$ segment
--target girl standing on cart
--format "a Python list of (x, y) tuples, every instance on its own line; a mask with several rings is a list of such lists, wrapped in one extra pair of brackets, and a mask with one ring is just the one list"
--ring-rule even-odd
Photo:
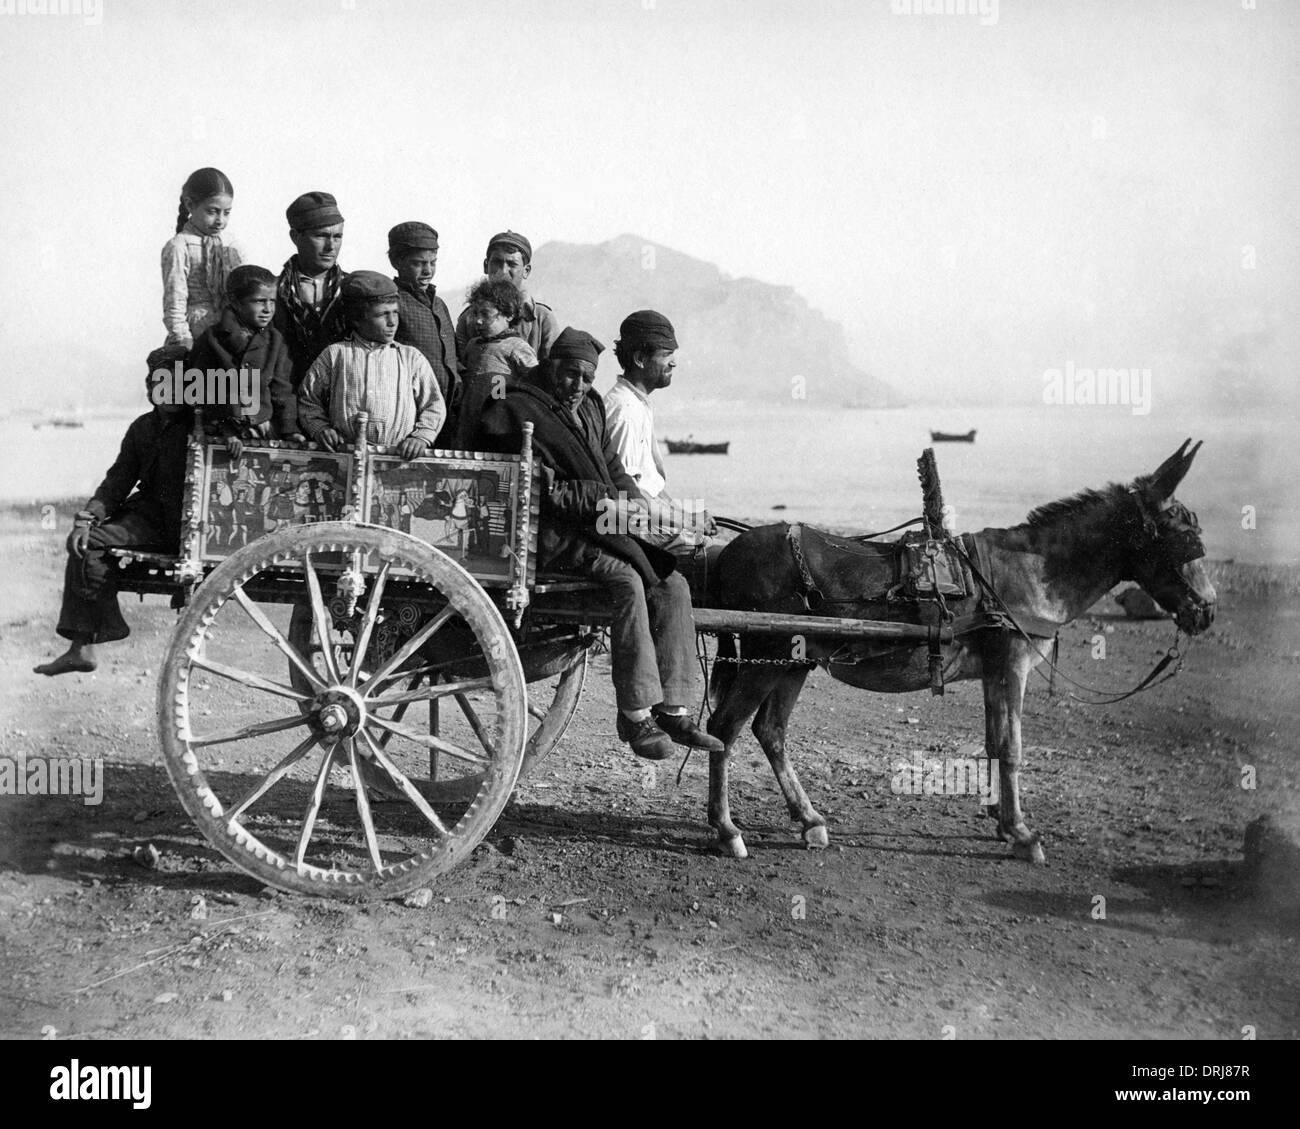
[(233, 204), (233, 186), (225, 174), (214, 168), (202, 168), (192, 173), (182, 186), (175, 234), (163, 247), (161, 258), (163, 285), (163, 319), (167, 332), (164, 362), (184, 357), (205, 329), (217, 322), (224, 304), (227, 276), (242, 263), (241, 253), (225, 233)]

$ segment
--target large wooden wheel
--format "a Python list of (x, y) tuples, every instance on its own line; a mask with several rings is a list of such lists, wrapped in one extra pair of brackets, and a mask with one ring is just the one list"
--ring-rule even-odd
[[(166, 765), (183, 804), (208, 840), (237, 866), (270, 885), (297, 892), (335, 896), (396, 895), (422, 885), (464, 859), (491, 827), (509, 798), (525, 756), (527, 701), (522, 665), (499, 611), (471, 576), (446, 556), (409, 534), (375, 526), (336, 522), (292, 527), (259, 539), (222, 562), (198, 588), (169, 648), (159, 689), (159, 723)], [(401, 720), (409, 705), (463, 699), (466, 723), (459, 736), (433, 735)], [(444, 677), (445, 670), (409, 669), (440, 638), (454, 651), (474, 650), (479, 669), (473, 677)], [(387, 606), (419, 621), (379, 662), (364, 663)], [(259, 602), (291, 598), (304, 595), (313, 631), (324, 642), (313, 661), (289, 635), (290, 605)], [(433, 754), (456, 787), (440, 797), (423, 783)], [(356, 636), (345, 643), (335, 637), (334, 622), (339, 611), (350, 611)], [(362, 562), (363, 590), (357, 591), (354, 561)], [(282, 680), (286, 657), (296, 675), (290, 682)]]
[[(523, 778), (558, 745), (576, 712), (587, 677), (589, 647), (577, 645), (546, 665), (546, 676), (529, 681), (527, 689), (528, 733), (519, 778)], [(472, 723), (473, 695), (452, 694), (449, 701), (434, 696), (428, 702), (428, 733), (454, 740)], [(324, 673), (322, 646), (310, 606), (299, 604), (293, 607), (288, 638), (298, 652), (307, 658), (320, 675)], [(439, 775), (440, 759), (435, 752), (430, 755), (429, 785), (422, 788), (426, 795), (447, 801), (466, 797), (479, 783), (472, 775)], [(450, 667), (439, 670), (437, 662), (425, 663), (415, 654), (405, 664), (410, 676), (403, 689), (409, 693), (431, 679), (446, 679)], [(332, 643), (336, 662), (351, 663), (355, 645), (354, 631), (335, 619)], [(287, 668), (291, 684), (300, 691), (307, 689), (306, 675), (291, 661)], [(385, 651), (381, 648), (376, 656), (372, 633), (370, 652), (363, 660), (363, 671), (380, 660)], [(400, 604), (391, 609), (390, 619), (400, 624), (403, 610)], [(395, 711), (393, 720), (402, 720), (409, 701)], [(464, 664), (474, 674), (474, 656), (464, 656)]]

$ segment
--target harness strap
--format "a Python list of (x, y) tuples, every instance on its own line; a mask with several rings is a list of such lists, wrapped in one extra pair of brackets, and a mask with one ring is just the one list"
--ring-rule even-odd
[[(963, 534), (961, 540), (964, 550), (972, 550), (967, 561), (976, 580), (998, 606), (995, 610), (984, 612), (985, 626), (1008, 627), (1023, 637), (1037, 656), (1048, 665), (1051, 678), (1036, 667), (1034, 669), (1052, 685), (1052, 680), (1059, 669), (1055, 660), (1055, 644), (1053, 659), (1044, 655), (1022, 625), (1023, 620), (1033, 630), (1044, 625), (1051, 627), (1051, 631), (1043, 633), (1054, 638), (1061, 625), (1041, 618), (1025, 615), (1016, 618), (979, 567), (974, 558), (981, 555), (976, 534)], [(1179, 648), (1181, 634), (1179, 630), (1173, 643), (1148, 675), (1131, 690), (1116, 694), (1090, 687), (1060, 672), (1063, 679), (1090, 694), (1106, 696), (1093, 700), (1080, 697), (1071, 691), (1067, 691), (1068, 697), (1087, 705), (1105, 705), (1120, 702), (1153, 685), (1173, 677), (1181, 670), (1183, 655)], [(1166, 669), (1175, 661), (1178, 665), (1166, 674)]]
[(817, 588), (802, 551), (801, 538), (801, 524), (796, 523), (789, 526), (787, 536), (791, 549), (793, 558), (799, 572), (802, 589), (802, 597), (806, 609), (814, 613), (824, 602), (823, 593)]
[(886, 530), (870, 533), (854, 535), (849, 539), (855, 541), (863, 542), (878, 537), (915, 525), (920, 525), (924, 523), (924, 517), (918, 517), (908, 520)]

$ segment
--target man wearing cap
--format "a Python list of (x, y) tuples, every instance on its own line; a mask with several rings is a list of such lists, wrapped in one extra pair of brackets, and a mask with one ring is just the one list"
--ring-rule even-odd
[(285, 264), (277, 284), (277, 301), (273, 323), (285, 339), (292, 364), (291, 378), (295, 390), (301, 385), (308, 368), (326, 346), (340, 340), (348, 334), (342, 314), (340, 291), (345, 274), (337, 262), (343, 236), (344, 221), (333, 194), (313, 190), (300, 196), (285, 211), (296, 252)]
[(500, 399), (491, 401), (483, 415), (476, 447), (508, 453), (519, 452), (525, 423), (532, 423), (532, 451), (544, 478), (538, 539), (538, 565), (543, 568), (582, 573), (607, 587), (614, 613), (611, 625), (611, 653), (618, 714), (617, 731), (639, 757), (659, 760), (671, 756), (675, 744), (721, 752), (723, 743), (703, 732), (689, 715), (686, 703), (695, 696), (694, 628), (688, 588), (671, 555), (633, 536), (644, 520), (646, 506), (610, 443), (603, 402), (591, 389), (602, 345), (585, 332), (568, 327), (557, 336), (547, 360)]
[[(560, 329), (552, 309), (528, 294), (525, 283), (531, 272), (532, 247), (528, 239), (520, 234), (508, 230), (493, 236), (489, 242), (482, 270), (490, 281), (508, 281), (524, 295), (523, 313), (517, 328), (518, 335), (525, 339), (542, 362), (546, 359)], [(466, 306), (457, 319), (455, 334), (458, 358), (464, 368), (467, 347), (475, 335), (471, 320), (471, 310)]]
[(397, 272), (396, 282), (399, 293), (399, 319), (396, 342), (416, 347), (430, 364), (449, 410), (459, 401), (459, 381), (454, 322), (444, 301), (438, 296), (433, 280), (436, 271), (438, 248), (438, 232), (429, 225), (415, 220), (395, 225), (388, 233), (388, 254), (391, 265)]
[(394, 342), (398, 321), (398, 289), (393, 280), (376, 271), (358, 271), (346, 276), (340, 289), (343, 312), (353, 333), (345, 340), (327, 346), (309, 368), (302, 383), (298, 401), (299, 425), (308, 436), (330, 451), (359, 439), (356, 416), (363, 411), (368, 415), (365, 442), (396, 448), (403, 459), (419, 458), (430, 448), (445, 419), (445, 405), (433, 371), (418, 349)]
[(667, 492), (664, 468), (654, 433), (653, 411), (648, 400), (651, 393), (670, 385), (676, 365), (675, 355), (678, 345), (670, 319), (654, 310), (641, 310), (629, 315), (621, 324), (614, 351), (623, 371), (612, 389), (604, 397), (612, 445), (649, 505), (650, 527), (642, 539), (671, 551), (688, 551), (707, 544), (717, 525), (704, 509), (674, 500)]

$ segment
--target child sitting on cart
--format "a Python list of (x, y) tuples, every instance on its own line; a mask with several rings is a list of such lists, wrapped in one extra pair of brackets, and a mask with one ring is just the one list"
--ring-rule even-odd
[(227, 370), (248, 368), (258, 375), (258, 399), (256, 404), (205, 404), (205, 420), (212, 430), (223, 436), (234, 459), (240, 457), (243, 443), (268, 438), (302, 441), (297, 422), (297, 399), (291, 383), (292, 364), (284, 338), (272, 324), (276, 301), (276, 276), (261, 266), (243, 265), (232, 271), (226, 281), (227, 305), (218, 323), (205, 330), (196, 342), (187, 362), (187, 368), (203, 370)]
[[(393, 280), (375, 271), (356, 271), (341, 284), (345, 315), (353, 331), (347, 339), (328, 346), (310, 366), (299, 391), (298, 418), (299, 428), (328, 451), (360, 440), (396, 449), (404, 460), (423, 456), (432, 445), (446, 416), (446, 407), (432, 368), (417, 348), (394, 342), (399, 316), (398, 290)], [(368, 417), (366, 436), (356, 435), (355, 416), (364, 411)]]
[(120, 612), (114, 579), (117, 569), (109, 548), (125, 548), (172, 554), (178, 552), (189, 433), (193, 417), (191, 410), (168, 395), (157, 395), (155, 370), (163, 367), (171, 354), (164, 348), (149, 354), (147, 382), (154, 408), (130, 423), (116, 460), (84, 509), (77, 514), (67, 541), (68, 556), (57, 634), (71, 642), (67, 650), (52, 661), (36, 666), (33, 671), (49, 676), (96, 670), (95, 645), (127, 638), (130, 630)]
[(524, 301), (522, 293), (509, 281), (484, 279), (469, 292), (469, 323), (475, 335), (465, 347), (464, 391), (457, 431), (456, 447), (462, 450), (471, 450), (484, 408), (493, 399), (502, 399), (507, 390), (531, 372), (538, 365), (538, 356), (519, 331)]

